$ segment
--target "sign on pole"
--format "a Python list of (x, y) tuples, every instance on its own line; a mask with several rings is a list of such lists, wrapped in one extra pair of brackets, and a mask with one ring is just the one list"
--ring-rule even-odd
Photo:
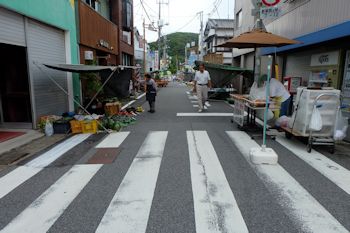
[(280, 17), (281, 12), (281, 8), (279, 7), (264, 7), (266, 8), (261, 8), (260, 11), (260, 15), (261, 19), (273, 18), (277, 18)]

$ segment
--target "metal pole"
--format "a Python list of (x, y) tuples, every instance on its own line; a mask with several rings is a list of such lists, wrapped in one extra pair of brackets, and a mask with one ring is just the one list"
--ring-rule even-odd
[(145, 19), (143, 19), (143, 38), (144, 36), (143, 41), (143, 66), (144, 74), (146, 74), (146, 36), (145, 32), (146, 34), (145, 25)]
[(266, 100), (264, 116), (263, 136), (263, 143), (262, 148), (265, 149), (266, 147), (266, 138), (267, 122), (267, 118), (269, 106), (270, 87), (271, 74), (272, 62), (272, 57), (270, 54), (268, 57), (269, 61), (268, 62), (268, 74), (266, 86)]
[(161, 42), (160, 44), (161, 34), (161, 0), (159, 0), (159, 12), (158, 27), (158, 70), (160, 70), (160, 58), (161, 58), (160, 54)]

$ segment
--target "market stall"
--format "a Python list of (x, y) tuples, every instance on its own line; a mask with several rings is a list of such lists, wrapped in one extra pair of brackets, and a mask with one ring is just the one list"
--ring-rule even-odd
[[(112, 119), (108, 119), (107, 123), (103, 125), (103, 121), (99, 121), (100, 116), (95, 114), (91, 114), (88, 110), (88, 108), (107, 84), (113, 77), (119, 77), (114, 75), (126, 69), (137, 69), (140, 67), (128, 66), (96, 66), (92, 65), (70, 64), (40, 64), (34, 63), (38, 68), (41, 71), (51, 80), (54, 85), (58, 87), (61, 91), (65, 93), (69, 99), (76, 103), (76, 105), (80, 107), (84, 114), (77, 115), (71, 114), (70, 118), (71, 117), (75, 116), (75, 120), (70, 121), (71, 129), (73, 133), (81, 133), (79, 132), (88, 133), (95, 133), (97, 130), (99, 128), (107, 132), (111, 132), (105, 127), (114, 122)], [(72, 96), (58, 83), (55, 80), (49, 73), (44, 70), (42, 65), (46, 66), (47, 68), (54, 69), (66, 72), (79, 73), (92, 73), (103, 72), (108, 74), (100, 87), (93, 96), (88, 104), (84, 106)], [(119, 107), (114, 105), (111, 107)], [(46, 123), (49, 119), (45, 119)], [(129, 121), (124, 119), (124, 122)], [(112, 127), (108, 127), (110, 129)], [(118, 127), (114, 127), (117, 129)]]

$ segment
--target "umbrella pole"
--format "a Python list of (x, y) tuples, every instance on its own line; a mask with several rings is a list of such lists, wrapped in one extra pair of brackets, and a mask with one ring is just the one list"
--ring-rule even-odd
[(275, 151), (271, 148), (267, 148), (266, 145), (266, 138), (267, 118), (269, 106), (269, 94), (270, 84), (269, 84), (271, 76), (272, 56), (269, 56), (268, 75), (267, 83), (266, 88), (266, 100), (264, 116), (263, 135), (263, 143), (261, 147), (253, 148), (250, 149), (250, 158), (251, 162), (258, 165), (259, 164), (263, 164), (276, 165), (278, 162), (278, 156)]
[(258, 81), (255, 76), (256, 70), (256, 45), (254, 48), (254, 54), (253, 69), (253, 77), (255, 82)]
[(266, 88), (266, 100), (264, 116), (263, 134), (263, 146), (262, 144), (263, 151), (266, 147), (266, 140), (267, 122), (267, 118), (269, 106), (270, 87), (271, 74), (272, 62), (272, 57), (270, 56), (267, 58), (269, 59), (268, 66), (268, 74)]

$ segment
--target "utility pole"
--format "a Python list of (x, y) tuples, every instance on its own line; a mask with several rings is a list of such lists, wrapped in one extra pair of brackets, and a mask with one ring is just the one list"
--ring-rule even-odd
[(203, 11), (196, 13), (199, 14), (200, 20), (200, 28), (199, 43), (198, 42), (199, 48), (199, 60), (202, 61), (203, 61), (203, 57), (204, 51), (203, 46), (204, 48), (204, 44), (203, 37), (204, 39), (203, 26), (204, 28), (203, 21)]
[(145, 27), (146, 27), (145, 23), (145, 19), (143, 19), (143, 59), (144, 57), (143, 62), (143, 66), (144, 74), (146, 74), (146, 33), (145, 35), (146, 31)]

